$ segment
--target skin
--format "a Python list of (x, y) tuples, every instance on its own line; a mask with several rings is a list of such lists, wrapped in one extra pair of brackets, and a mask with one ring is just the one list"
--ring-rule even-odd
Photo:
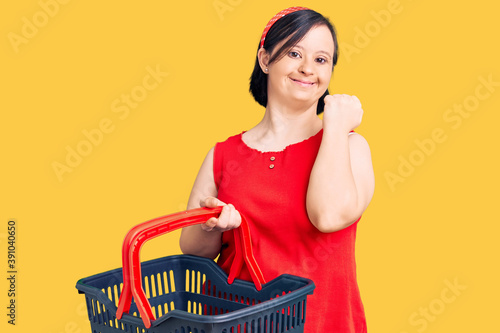
[[(270, 64), (271, 55), (262, 47), (258, 52), (259, 65), (268, 76), (268, 102), (263, 119), (254, 127), (243, 134), (242, 139), (250, 147), (263, 151), (279, 151), (291, 144), (297, 143), (314, 135), (323, 127), (323, 136), (319, 151), (311, 172), (306, 201), (307, 213), (312, 224), (323, 233), (334, 232), (347, 227), (356, 221), (366, 209), (373, 195), (374, 189), (374, 177), (370, 149), (365, 139), (359, 134), (348, 134), (361, 124), (363, 112), (359, 99), (355, 96), (337, 94), (326, 96), (323, 120), (316, 115), (317, 102), (329, 85), (332, 73), (332, 60), (334, 52), (334, 45), (332, 36), (327, 26), (319, 26), (311, 29), (302, 40), (281, 59)], [(217, 192), (213, 175), (213, 147), (207, 154), (196, 179), (188, 203), (188, 208), (224, 206), (220, 218), (211, 218), (205, 224), (184, 228), (181, 235), (180, 246), (183, 253), (215, 258), (220, 252), (222, 232), (238, 227), (242, 221), (239, 212), (229, 203), (225, 203), (217, 199)]]

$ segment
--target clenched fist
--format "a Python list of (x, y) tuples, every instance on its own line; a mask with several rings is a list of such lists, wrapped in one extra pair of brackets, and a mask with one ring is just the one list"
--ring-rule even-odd
[(353, 95), (339, 94), (332, 95), (329, 95), (324, 98), (325, 105), (323, 119), (324, 125), (324, 130), (328, 131), (331, 130), (335, 130), (347, 133), (353, 130), (361, 124), (363, 113), (361, 103), (357, 97)]

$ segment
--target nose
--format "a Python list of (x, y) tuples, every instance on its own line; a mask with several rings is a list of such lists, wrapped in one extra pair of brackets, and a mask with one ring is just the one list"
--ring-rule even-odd
[(309, 75), (313, 74), (313, 66), (310, 60), (304, 58), (301, 63), (298, 70), (303, 74), (305, 75)]

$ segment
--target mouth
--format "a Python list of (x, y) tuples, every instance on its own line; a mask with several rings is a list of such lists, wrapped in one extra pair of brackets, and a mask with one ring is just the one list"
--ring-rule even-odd
[(306, 81), (290, 78), (291, 80), (297, 84), (298, 84), (305, 87), (309, 87), (314, 85), (316, 83), (312, 82)]

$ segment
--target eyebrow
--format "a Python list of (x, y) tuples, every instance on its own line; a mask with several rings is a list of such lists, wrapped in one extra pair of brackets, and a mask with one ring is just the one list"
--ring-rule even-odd
[[(322, 53), (326, 55), (331, 58), (332, 57), (329, 52), (322, 50), (320, 50), (314, 53)], [(303, 50), (305, 49), (303, 47), (299, 45), (295, 45), (295, 47), (299, 48)]]

